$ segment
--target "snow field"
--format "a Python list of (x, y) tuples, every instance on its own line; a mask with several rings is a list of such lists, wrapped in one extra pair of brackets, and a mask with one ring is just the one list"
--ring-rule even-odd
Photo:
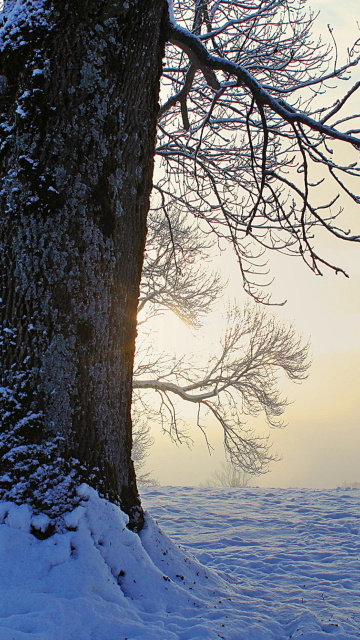
[[(285, 638), (302, 638), (308, 640), (325, 639), (329, 634), (338, 640), (360, 637), (360, 490), (261, 489), (257, 488), (201, 489), (172, 487), (160, 488), (143, 489), (143, 502), (175, 542), (186, 545), (200, 561), (232, 581), (234, 591), (239, 595), (241, 610), (254, 618), (265, 617), (260, 637), (277, 640)], [(251, 638), (245, 633), (233, 638)]]
[(28, 505), (17, 506), (11, 503), (0, 503), (0, 640), (219, 640), (282, 640), (288, 638), (345, 640), (360, 637), (359, 491), (328, 491), (243, 489), (147, 488), (142, 491), (144, 504), (171, 538), (167, 537), (149, 515), (140, 537), (126, 528), (127, 517), (115, 506), (100, 498), (94, 490), (83, 484), (79, 489), (81, 504), (64, 518), (63, 531), (41, 541), (30, 533), (31, 527), (45, 532), (48, 522), (45, 516), (33, 516)]

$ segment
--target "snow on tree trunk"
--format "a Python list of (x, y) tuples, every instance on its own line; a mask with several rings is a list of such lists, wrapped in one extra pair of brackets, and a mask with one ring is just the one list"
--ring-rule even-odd
[(163, 43), (162, 26), (167, 6), (162, 0), (67, 0), (5, 0), (0, 33), (1, 199), (0, 255), (1, 270), (0, 307), (0, 414), (1, 498), (18, 502), (29, 501), (35, 508), (55, 517), (76, 502), (76, 485), (84, 479), (129, 513), (131, 525), (140, 527), (142, 515), (131, 457), (131, 385), (136, 325), (135, 321), (152, 176), (159, 83)]

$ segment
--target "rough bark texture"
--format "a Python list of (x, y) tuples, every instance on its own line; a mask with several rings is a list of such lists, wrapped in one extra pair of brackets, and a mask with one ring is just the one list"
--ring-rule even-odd
[(2, 27), (1, 80), (1, 170), (2, 186), (0, 252), (2, 282), (0, 319), (2, 327), (0, 417), (1, 497), (19, 502), (30, 501), (39, 510), (56, 516), (76, 502), (76, 485), (85, 479), (128, 512), (132, 526), (140, 527), (142, 516), (131, 458), (131, 387), (138, 291), (141, 272), (152, 171), (160, 71), (163, 45), (162, 26), (167, 11), (164, 0), (48, 1), (24, 1), (13, 30), (10, 19)]

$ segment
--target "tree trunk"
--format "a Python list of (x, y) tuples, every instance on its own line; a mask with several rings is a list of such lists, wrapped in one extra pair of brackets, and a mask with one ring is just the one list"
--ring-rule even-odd
[(55, 518), (76, 503), (76, 487), (85, 480), (129, 513), (131, 526), (141, 528), (142, 515), (131, 457), (131, 386), (136, 324), (136, 312), (152, 176), (166, 3), (162, 0), (70, 0), (66, 2), (5, 0), (1, 38), (0, 82), (2, 199), (1, 204), (0, 253), (1, 268), (0, 401), (1, 499), (31, 503), (34, 508)]

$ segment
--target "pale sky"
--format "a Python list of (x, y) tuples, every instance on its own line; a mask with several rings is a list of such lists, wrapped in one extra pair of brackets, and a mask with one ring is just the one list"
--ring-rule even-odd
[[(285, 322), (294, 321), (297, 331), (305, 337), (311, 339), (312, 364), (308, 380), (300, 385), (287, 384), (285, 394), (294, 402), (287, 409), (284, 417), (288, 425), (284, 430), (272, 430), (273, 449), (283, 460), (272, 464), (269, 473), (253, 480), (258, 486), (293, 487), (297, 486), (327, 488), (335, 487), (344, 482), (360, 481), (360, 246), (338, 241), (322, 240), (322, 247), (328, 256), (349, 273), (350, 279), (328, 272), (322, 277), (316, 277), (300, 261), (278, 257), (271, 263), (276, 280), (272, 290), (279, 299), (287, 299), (287, 305), (276, 311)], [(158, 435), (149, 457), (148, 467), (161, 484), (196, 485), (206, 481), (223, 459), (220, 428), (209, 428), (209, 436), (215, 450), (210, 457), (203, 439), (194, 426), (190, 435), (196, 440), (192, 450), (172, 444), (166, 436)], [(358, 0), (352, 0), (341, 3), (330, 0), (317, 0), (309, 4), (316, 10), (321, 9), (321, 25), (331, 24), (340, 50), (356, 37), (356, 19), (358, 15)], [(359, 220), (357, 232), (360, 228), (360, 213), (350, 201), (345, 201), (346, 214)], [(175, 320), (172, 331), (184, 342), (184, 331)], [(353, 110), (359, 111), (359, 95), (352, 104)], [(236, 267), (229, 258), (229, 268), (233, 274)], [(360, 79), (360, 71), (355, 71), (353, 78)], [(166, 328), (172, 324), (168, 318)]]

